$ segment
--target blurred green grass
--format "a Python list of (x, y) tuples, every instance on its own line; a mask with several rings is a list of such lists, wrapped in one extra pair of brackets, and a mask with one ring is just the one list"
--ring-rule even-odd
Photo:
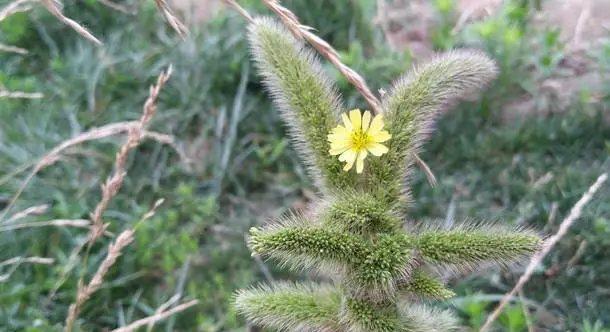
[[(284, 135), (284, 129), (252, 69), (244, 39), (244, 21), (227, 11), (194, 28), (184, 42), (164, 25), (151, 3), (141, 4), (136, 18), (114, 12), (93, 0), (81, 2), (65, 1), (66, 14), (79, 20), (106, 43), (98, 49), (60, 24), (41, 8), (13, 16), (0, 23), (0, 41), (30, 50), (28, 56), (0, 53), (0, 84), (9, 90), (40, 91), (46, 96), (39, 100), (0, 100), (0, 208), (4, 208), (28, 173), (12, 174), (15, 170), (31, 163), (63, 140), (103, 124), (137, 119), (153, 78), (168, 64), (174, 64), (174, 75), (161, 95), (160, 106), (151, 129), (175, 136), (190, 160), (184, 160), (171, 148), (149, 140), (131, 157), (125, 185), (104, 218), (114, 233), (134, 225), (159, 197), (166, 200), (154, 218), (138, 226), (134, 242), (111, 271), (103, 288), (86, 303), (80, 321), (82, 331), (120, 326), (153, 313), (156, 308), (176, 294), (201, 300), (198, 306), (157, 325), (159, 330), (242, 331), (245, 323), (229, 305), (234, 291), (266, 278), (245, 247), (244, 235), (250, 226), (304, 205), (313, 197), (313, 187)], [(477, 100), (466, 102), (443, 116), (422, 157), (440, 180), (438, 186), (432, 189), (419, 171), (414, 174), (414, 203), (410, 209), (413, 220), (458, 222), (468, 216), (481, 220), (518, 224), (551, 234), (569, 209), (600, 173), (610, 169), (610, 128), (607, 115), (610, 104), (610, 80), (604, 83), (602, 96), (593, 102), (586, 90), (577, 92), (568, 108), (545, 114), (535, 113), (506, 122), (502, 114), (507, 103), (524, 93), (538, 101), (533, 105), (548, 105), (548, 96), (539, 89), (542, 79), (562, 75), (559, 61), (566, 55), (555, 31), (536, 28), (529, 23), (534, 9), (528, 1), (510, 1), (497, 15), (468, 26), (459, 34), (449, 33), (456, 19), (452, 1), (436, 1), (438, 22), (432, 33), (436, 51), (457, 47), (480, 47), (496, 58), (502, 71), (497, 81)], [(532, 324), (550, 331), (605, 331), (610, 323), (609, 279), (610, 267), (605, 256), (610, 250), (610, 192), (607, 185), (586, 209), (584, 215), (548, 258), (524, 291), (525, 300), (507, 309), (496, 326), (503, 331), (527, 331), (525, 307), (531, 309)], [(11, 276), (0, 284), (0, 329), (11, 331), (60, 331), (70, 302), (74, 300), (79, 276), (91, 274), (105, 255), (108, 238), (94, 248), (87, 264), (65, 274), (71, 250), (87, 237), (85, 230), (62, 228), (37, 228), (0, 233), (0, 262), (15, 256), (41, 256), (55, 258), (55, 264), (0, 267), (0, 272)], [(373, 89), (387, 88), (391, 80), (412, 67), (413, 59), (408, 51), (391, 51), (379, 29), (372, 24), (375, 2), (363, 0), (328, 6), (326, 2), (293, 0), (286, 4), (340, 51), (345, 62), (364, 75)], [(49, 212), (30, 219), (87, 218), (99, 198), (99, 185), (110, 171), (119, 137), (71, 148), (60, 160), (37, 174), (9, 215), (34, 205), (49, 204)], [(509, 290), (519, 276), (519, 268), (513, 271), (499, 270), (451, 280), (460, 292), (453, 304), (470, 327), (480, 326), (500, 295)], [(361, 97), (329, 66), (349, 107), (366, 107)], [(610, 72), (610, 43), (590, 55), (599, 71)], [(274, 278), (288, 277), (269, 262)], [(571, 266), (566, 265), (585, 242), (581, 255)], [(244, 4), (253, 10), (263, 11), (259, 3), (251, 1)], [(557, 217), (548, 222), (555, 205)]]

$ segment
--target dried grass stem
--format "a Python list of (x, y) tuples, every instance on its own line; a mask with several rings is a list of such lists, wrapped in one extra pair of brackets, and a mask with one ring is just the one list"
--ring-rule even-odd
[(534, 255), (531, 259), (525, 271), (511, 291), (506, 293), (494, 311), (488, 317), (485, 323), (480, 330), (482, 332), (488, 331), (491, 327), (493, 323), (501, 313), (503, 309), (516, 294), (521, 291), (523, 287), (533, 274), (536, 268), (562, 237), (564, 236), (575, 221), (580, 218), (583, 208), (593, 197), (607, 179), (607, 174), (603, 173), (597, 179), (582, 196), (578, 202), (573, 206), (568, 215), (561, 223), (557, 232), (545, 241), (541, 251)]

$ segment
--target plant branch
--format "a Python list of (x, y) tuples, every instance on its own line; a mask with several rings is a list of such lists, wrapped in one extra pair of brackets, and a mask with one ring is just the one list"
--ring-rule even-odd
[(63, 23), (70, 27), (79, 34), (90, 41), (99, 46), (104, 44), (99, 40), (85, 28), (77, 22), (65, 16), (61, 7), (61, 3), (57, 0), (41, 0), (42, 5), (54, 16)]
[(607, 174), (605, 173), (598, 177), (594, 184), (590, 186), (577, 203), (572, 208), (569, 214), (562, 222), (557, 232), (552, 236), (546, 240), (541, 250), (532, 257), (525, 271), (511, 291), (504, 296), (496, 308), (488, 318), (480, 330), (480, 332), (484, 332), (489, 330), (494, 322), (501, 313), (503, 309), (508, 303), (524, 286), (533, 274), (535, 269), (556, 244), (567, 232), (574, 222), (581, 217), (583, 207), (589, 202), (607, 179)]
[(132, 323), (127, 326), (116, 329), (110, 332), (129, 332), (134, 331), (143, 326), (163, 320), (177, 313), (185, 310), (197, 304), (199, 300), (191, 300), (191, 301), (181, 304), (170, 309), (158, 312), (153, 315), (136, 321)]

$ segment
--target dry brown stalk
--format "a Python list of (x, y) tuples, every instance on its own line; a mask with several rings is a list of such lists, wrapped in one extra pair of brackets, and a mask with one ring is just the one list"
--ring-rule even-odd
[(363, 77), (342, 62), (338, 53), (331, 45), (321, 38), (316, 35), (312, 32), (313, 28), (300, 24), (297, 16), (289, 10), (281, 5), (278, 0), (263, 0), (264, 4), (277, 15), (284, 24), (293, 34), (296, 38), (306, 40), (324, 57), (330, 61), (363, 96), (374, 114), (381, 114), (381, 108), (379, 99), (374, 95), (367, 85)]
[(41, 205), (33, 206), (18, 212), (13, 215), (4, 222), (9, 223), (11, 223), (28, 216), (33, 215), (40, 215), (46, 212), (47, 211), (49, 206), (46, 204)]
[(18, 47), (9, 45), (1, 44), (0, 42), (0, 51), (3, 52), (15, 53), (23, 55), (25, 55), (29, 53), (28, 50)]
[[(36, 174), (44, 168), (53, 164), (60, 159), (61, 153), (70, 148), (88, 141), (98, 140), (119, 134), (131, 132), (133, 128), (140, 126), (140, 121), (129, 121), (110, 124), (92, 129), (67, 140), (58, 145), (44, 155), (34, 164), (27, 167), (23, 167), (18, 171), (23, 171), (33, 165), (32, 171), (28, 175), (15, 194), (11, 199), (0, 216), (0, 224), (9, 211), (14, 205), (22, 193)], [(173, 137), (168, 135), (144, 130), (142, 133), (143, 137), (154, 139), (161, 143), (167, 144), (174, 148), (180, 156), (186, 161), (186, 155), (177, 145)], [(14, 172), (10, 176), (16, 176), (19, 172)]]
[[(153, 316), (161, 313), (165, 311), (169, 308), (173, 306), (174, 304), (180, 300), (182, 294), (180, 293), (176, 293), (167, 301), (163, 303), (158, 307), (157, 308), (154, 313)], [(147, 324), (146, 331), (148, 332), (152, 331), (156, 322), (157, 321), (152, 321)]]
[[(341, 62), (338, 52), (327, 42), (313, 33), (313, 28), (300, 24), (297, 16), (286, 8), (280, 5), (278, 1), (274, 0), (263, 0), (264, 4), (277, 15), (284, 24), (292, 33), (298, 39), (305, 40), (311, 44), (321, 55), (331, 62), (350, 83), (361, 93), (371, 108), (371, 111), (375, 114), (381, 114), (380, 100), (373, 94), (362, 77), (355, 71)], [(224, 0), (225, 3), (232, 7), (250, 22), (254, 22), (252, 16), (234, 0)]]
[(166, 0), (155, 0), (155, 4), (168, 24), (177, 32), (180, 37), (184, 39), (189, 32), (187, 27), (178, 19), (171, 8), (167, 3)]
[(171, 66), (164, 72), (158, 76), (156, 84), (150, 87), (149, 96), (145, 102), (143, 108), (143, 112), (139, 120), (129, 130), (127, 140), (120, 148), (116, 156), (114, 168), (114, 173), (101, 185), (102, 197), (91, 216), (92, 224), (89, 240), (90, 245), (105, 232), (106, 226), (103, 221), (102, 216), (112, 198), (117, 194), (121, 187), (126, 173), (125, 168), (129, 152), (139, 145), (144, 137), (144, 132), (150, 121), (156, 112), (156, 102), (160, 91), (170, 77), (172, 70)]
[(0, 267), (2, 266), (18, 264), (26, 263), (39, 264), (49, 265), (54, 263), (54, 259), (52, 258), (34, 256), (28, 257), (17, 256), (4, 261), (0, 262)]
[(424, 173), (426, 176), (428, 183), (432, 186), (430, 187), (435, 187), (437, 184), (437, 180), (434, 174), (430, 168), (417, 154), (413, 154), (413, 158), (414, 157), (417, 164)]
[(0, 262), (0, 267), (4, 266), (9, 265), (11, 266), (8, 272), (0, 275), (0, 283), (6, 282), (8, 280), (21, 264), (25, 263), (38, 264), (42, 264), (49, 265), (54, 263), (54, 259), (50, 258), (40, 257), (32, 256), (34, 257), (25, 257), (17, 256), (19, 257), (14, 257), (10, 259)]
[(121, 254), (122, 249), (128, 245), (133, 241), (134, 231), (131, 229), (127, 229), (118, 236), (115, 242), (109, 245), (107, 255), (103, 262), (101, 263), (96, 272), (90, 281), (86, 286), (79, 285), (76, 300), (73, 304), (70, 305), (68, 315), (66, 319), (66, 324), (65, 331), (70, 332), (82, 306), (101, 286), (104, 278), (111, 266), (113, 266), (117, 259)]
[(98, 0), (100, 3), (110, 8), (128, 15), (135, 15), (137, 11), (135, 7), (133, 8), (129, 8), (109, 0)]
[(59, 20), (74, 30), (79, 34), (99, 46), (104, 44), (94, 36), (85, 28), (75, 21), (65, 16), (61, 8), (61, 3), (57, 0), (41, 0), (42, 5), (54, 16)]
[(17, 0), (10, 3), (6, 6), (0, 10), (0, 22), (12, 15), (21, 12), (27, 11), (31, 9), (30, 2), (34, 2), (34, 0)]
[(185, 310), (197, 304), (199, 300), (191, 300), (191, 301), (181, 304), (172, 308), (168, 310), (157, 313), (153, 315), (136, 321), (127, 326), (112, 330), (112, 332), (128, 332), (135, 331), (139, 328), (147, 325), (153, 323), (163, 320), (177, 313)]
[(232, 7), (242, 16), (249, 22), (252, 23), (254, 20), (252, 16), (242, 7), (234, 0), (224, 0), (222, 1), (228, 5), (228, 6)]
[(45, 96), (41, 93), (36, 92), (32, 93), (25, 92), (19, 91), (14, 91), (0, 90), (0, 98), (24, 99), (39, 99), (44, 97)]
[(89, 220), (83, 219), (58, 219), (54, 220), (35, 222), (18, 223), (0, 226), (0, 232), (10, 231), (13, 230), (26, 228), (47, 227), (45, 226), (65, 227), (89, 228), (90, 224), (91, 224)]
[(527, 283), (537, 267), (556, 244), (567, 232), (574, 222), (581, 216), (583, 207), (589, 202), (607, 179), (607, 174), (603, 173), (597, 179), (582, 196), (578, 202), (573, 206), (568, 215), (561, 223), (557, 232), (552, 236), (546, 240), (541, 250), (532, 257), (525, 271), (511, 291), (506, 293), (494, 311), (488, 317), (485, 323), (480, 330), (482, 332), (488, 331), (491, 327), (493, 323), (501, 313), (503, 309), (516, 294), (522, 290), (523, 286)]
[[(171, 66), (159, 75), (155, 84), (150, 87), (149, 95), (144, 104), (142, 114), (139, 120), (135, 121), (135, 125), (130, 127), (126, 141), (118, 151), (115, 160), (114, 171), (101, 186), (102, 198), (95, 208), (91, 218), (92, 224), (87, 242), (89, 247), (105, 232), (107, 225), (103, 221), (102, 217), (112, 198), (117, 194), (121, 187), (126, 173), (126, 163), (129, 152), (138, 146), (145, 136), (145, 130), (157, 109), (156, 103), (161, 90), (171, 76), (172, 70)], [(70, 332), (82, 306), (91, 296), (95, 292), (99, 289), (108, 270), (115, 263), (123, 248), (132, 242), (134, 233), (133, 229), (127, 229), (120, 234), (115, 242), (109, 246), (108, 254), (87, 286), (79, 285), (76, 300), (70, 307), (66, 321), (65, 331)], [(83, 246), (79, 246), (76, 250), (74, 255), (76, 258)], [(152, 211), (162, 203), (161, 199), (153, 207)], [(151, 213), (147, 213), (144, 218), (148, 218)]]
[(0, 12), (0, 22), (9, 16), (19, 12), (23, 12), (31, 9), (28, 3), (39, 2), (54, 16), (59, 20), (74, 30), (82, 36), (100, 46), (103, 44), (85, 28), (75, 21), (65, 16), (61, 8), (63, 4), (58, 0), (17, 0), (4, 7)]

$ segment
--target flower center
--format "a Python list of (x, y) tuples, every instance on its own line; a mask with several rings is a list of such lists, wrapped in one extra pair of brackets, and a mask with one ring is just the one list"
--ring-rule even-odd
[(351, 139), (352, 147), (353, 148), (357, 150), (362, 150), (366, 148), (371, 142), (371, 136), (367, 133), (363, 131), (360, 129), (356, 130), (354, 130), (351, 135)]

